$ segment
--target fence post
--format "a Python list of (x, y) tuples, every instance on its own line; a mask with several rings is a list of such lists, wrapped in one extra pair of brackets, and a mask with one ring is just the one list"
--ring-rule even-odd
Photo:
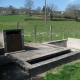
[(18, 30), (19, 26), (19, 22), (17, 22), (17, 25), (16, 27)]
[(65, 30), (64, 26), (62, 31), (63, 33), (63, 40), (64, 38)]
[(52, 41), (52, 24), (50, 27), (50, 41)]
[(73, 27), (73, 39), (75, 36), (75, 29)]
[(36, 24), (34, 27), (34, 41), (36, 44)]

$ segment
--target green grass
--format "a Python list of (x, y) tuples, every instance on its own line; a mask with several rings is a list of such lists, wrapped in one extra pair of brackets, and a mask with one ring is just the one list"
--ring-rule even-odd
[(2, 44), (0, 42), (0, 47), (2, 47)]
[[(52, 25), (53, 31), (53, 38), (51, 39), (55, 40), (62, 39), (62, 27), (66, 28), (65, 29), (65, 38), (72, 37), (72, 32), (73, 30), (71, 29), (75, 28), (75, 38), (80, 38), (80, 22), (72, 21), (49, 21), (48, 19), (47, 23), (47, 27), (45, 30), (44, 26), (45, 24), (43, 20), (28, 20), (24, 21), (25, 18), (30, 18), (30, 16), (28, 15), (12, 15), (8, 16), (0, 16), (0, 32), (1, 30), (16, 29), (16, 25), (18, 21), (19, 23), (19, 27), (20, 29), (24, 29), (24, 40), (27, 42), (33, 42), (34, 40), (34, 25), (36, 25), (37, 29), (36, 28), (37, 32), (37, 36), (36, 38), (38, 42), (49, 41), (50, 39), (49, 40), (50, 30), (50, 25)], [(42, 80), (80, 80), (80, 75), (79, 77), (80, 71), (80, 63), (78, 63), (74, 64), (70, 65), (70, 64), (62, 66), (60, 71), (56, 74), (52, 74), (51, 72), (47, 73), (46, 76), (41, 79)], [(34, 17), (33, 15), (32, 17)], [(0, 45), (1, 47), (1, 43)]]
[[(34, 25), (36, 25), (37, 29), (37, 34), (36, 32), (37, 36), (36, 39), (38, 42), (49, 41), (50, 39), (50, 28), (49, 30), (50, 26), (51, 25), (52, 25), (53, 31), (53, 36), (52, 34), (53, 38), (51, 39), (56, 40), (62, 39), (62, 27), (65, 27), (66, 28), (65, 33), (65, 38), (72, 37), (72, 31), (73, 27), (76, 28), (76, 32), (75, 36), (76, 38), (80, 38), (80, 34), (79, 36), (80, 32), (80, 23), (75, 21), (49, 21), (48, 19), (47, 24), (47, 29), (45, 29), (44, 24), (45, 26), (44, 21), (45, 20), (28, 20), (24, 21), (25, 18), (30, 18), (30, 16), (28, 15), (12, 15), (8, 16), (0, 16), (0, 31), (3, 30), (12, 29), (16, 29), (16, 25), (18, 21), (19, 23), (19, 27), (20, 29), (24, 29), (24, 40), (27, 42), (33, 42), (34, 40)], [(34, 17), (36, 16), (31, 16)]]
[(68, 64), (61, 66), (59, 71), (55, 74), (53, 74), (50, 72), (47, 73), (46, 76), (41, 78), (41, 80), (80, 80), (80, 62), (78, 62), (74, 64)]

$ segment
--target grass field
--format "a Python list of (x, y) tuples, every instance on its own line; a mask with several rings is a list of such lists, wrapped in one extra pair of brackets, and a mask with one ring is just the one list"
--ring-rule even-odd
[[(80, 38), (80, 22), (72, 21), (49, 21), (48, 19), (47, 23), (47, 27), (45, 30), (44, 25), (45, 25), (43, 20), (28, 20), (24, 21), (25, 18), (30, 18), (30, 16), (26, 15), (12, 15), (8, 16), (0, 16), (0, 31), (5, 30), (12, 29), (16, 29), (16, 25), (18, 21), (19, 23), (19, 29), (24, 29), (24, 40), (27, 42), (33, 42), (34, 40), (34, 25), (36, 25), (37, 29), (37, 34), (36, 32), (37, 36), (37, 40), (38, 42), (49, 41), (50, 39), (49, 34), (50, 36), (50, 25), (52, 25), (53, 31), (53, 35), (52, 33), (53, 39), (54, 40), (62, 39), (62, 30), (64, 29), (62, 29), (64, 26), (65, 30), (65, 38), (72, 37), (73, 29), (74, 27), (75, 29), (75, 38)], [(46, 74), (47, 75), (40, 80), (80, 80), (80, 75), (79, 77), (80, 73), (80, 63), (76, 63), (74, 64), (70, 64), (64, 65), (61, 67), (59, 72), (55, 74), (53, 74), (50, 72)], [(0, 45), (1, 47), (1, 43)]]
[(69, 63), (59, 67), (55, 68), (55, 69), (48, 72), (45, 77), (42, 77), (41, 80), (80, 80), (80, 62), (75, 62), (77, 63)]
[(12, 29), (16, 29), (16, 25), (18, 21), (19, 23), (19, 27), (20, 29), (24, 29), (24, 40), (27, 42), (33, 42), (34, 40), (34, 26), (35, 24), (37, 28), (37, 32), (36, 35), (37, 35), (36, 39), (38, 42), (49, 41), (50, 39), (50, 25), (52, 25), (53, 31), (52, 36), (53, 38), (51, 39), (55, 40), (62, 39), (62, 27), (65, 27), (65, 38), (72, 37), (72, 32), (73, 30), (71, 29), (75, 28), (76, 29), (75, 32), (75, 36), (76, 38), (80, 38), (80, 22), (72, 21), (49, 21), (48, 19), (47, 24), (47, 29), (45, 29), (44, 24), (45, 26), (44, 21), (45, 20), (28, 20), (24, 21), (25, 18), (30, 18), (30, 16), (26, 15), (12, 15), (8, 16), (0, 16), (0, 31), (3, 30)]

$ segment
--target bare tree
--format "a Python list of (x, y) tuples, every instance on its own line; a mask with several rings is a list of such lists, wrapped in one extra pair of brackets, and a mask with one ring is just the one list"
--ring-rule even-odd
[(50, 13), (50, 18), (52, 21), (53, 17), (53, 12), (57, 10), (57, 6), (55, 4), (51, 3), (52, 4), (47, 5), (47, 13)]
[(24, 7), (20, 7), (19, 12), (20, 13), (24, 14), (27, 13), (27, 9)]
[(41, 7), (37, 7), (36, 10), (38, 12), (42, 11), (41, 10)]
[(69, 4), (65, 11), (65, 15), (69, 17), (75, 18), (76, 21), (78, 21), (78, 17), (80, 16), (80, 4)]
[(15, 12), (15, 8), (11, 5), (10, 4), (8, 8), (12, 15), (13, 12), (14, 14)]
[(28, 10), (28, 12), (30, 15), (31, 17), (31, 11), (34, 6), (34, 2), (31, 0), (25, 0), (25, 6)]

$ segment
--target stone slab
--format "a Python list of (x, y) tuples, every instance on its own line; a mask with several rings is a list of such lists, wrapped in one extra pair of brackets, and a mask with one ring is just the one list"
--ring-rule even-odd
[[(71, 50), (66, 48), (54, 46), (53, 47), (44, 45), (41, 44), (40, 46), (36, 46), (32, 47), (26, 46), (27, 48), (26, 52), (18, 53), (10, 54), (11, 56), (20, 60), (25, 61), (26, 61), (37, 58), (44, 56), (51, 55), (49, 54), (54, 54), (62, 51), (69, 50), (69, 51)], [(64, 54), (65, 54), (65, 53), (64, 52)]]
[[(44, 67), (46, 63), (47, 64), (50, 65), (48, 64), (52, 62), (49, 62), (50, 60), (43, 61), (32, 65), (33, 64), (28, 63), (27, 61), (40, 58), (48, 56), (53, 55), (60, 53), (63, 54), (61, 53), (65, 54), (66, 52), (70, 52), (71, 50), (66, 48), (55, 46), (50, 46), (42, 45), (42, 44), (38, 46), (34, 46), (30, 47), (32, 46), (28, 47), (30, 46), (25, 46), (26, 50), (26, 52), (23, 52), (19, 53), (15, 52), (12, 54), (9, 53), (7, 56), (10, 56), (13, 60), (14, 61), (15, 61), (18, 66), (23, 68), (24, 70), (28, 71), (29, 74), (30, 72), (30, 76), (33, 76), (33, 74), (35, 75), (39, 73), (41, 73), (41, 71), (44, 72), (45, 69), (44, 68), (42, 69), (43, 65)], [(41, 70), (39, 72), (36, 72), (36, 70)], [(46, 71), (47, 70), (49, 69), (47, 65)], [(34, 73), (31, 72), (33, 71)]]

